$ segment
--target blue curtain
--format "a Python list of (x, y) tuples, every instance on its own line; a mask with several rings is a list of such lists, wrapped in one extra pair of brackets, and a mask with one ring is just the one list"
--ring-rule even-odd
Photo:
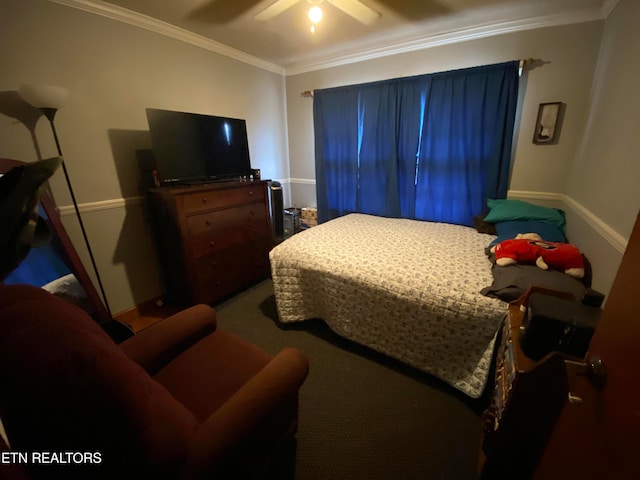
[[(51, 241), (38, 247), (34, 247), (30, 249), (27, 255), (23, 260), (2, 282), (7, 285), (18, 284), (27, 284), (41, 287), (61, 277), (71, 273), (69, 269), (53, 246)], [(47, 216), (40, 203), (38, 207), (38, 215), (46, 220)]]
[[(345, 88), (324, 90), (314, 95), (314, 122), (317, 196), (318, 205), (322, 205), (318, 212), (318, 221), (322, 222), (357, 210), (358, 178), (359, 121), (358, 110), (358, 88), (345, 87)], [(319, 163), (316, 159), (323, 159)]]
[(50, 282), (70, 273), (70, 271), (55, 250), (49, 245), (44, 245), (40, 247), (32, 248), (24, 259), (2, 282), (7, 285), (16, 284), (27, 284), (42, 287)]
[(350, 212), (360, 212), (384, 216), (401, 217), (470, 225), (473, 217), (484, 210), (487, 198), (504, 198), (507, 192), (513, 131), (518, 92), (518, 61), (506, 63), (346, 87), (315, 91), (314, 100), (314, 118), (319, 221), (325, 221)]

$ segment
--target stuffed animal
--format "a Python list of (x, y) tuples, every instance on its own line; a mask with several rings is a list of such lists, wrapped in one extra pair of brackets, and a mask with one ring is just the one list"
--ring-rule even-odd
[(506, 240), (496, 245), (492, 250), (496, 257), (496, 265), (505, 266), (515, 264), (535, 264), (540, 268), (546, 270), (550, 268), (561, 271), (575, 278), (579, 279), (584, 277), (584, 261), (580, 250), (573, 245), (566, 243), (546, 242), (536, 233), (518, 234), (515, 239)]

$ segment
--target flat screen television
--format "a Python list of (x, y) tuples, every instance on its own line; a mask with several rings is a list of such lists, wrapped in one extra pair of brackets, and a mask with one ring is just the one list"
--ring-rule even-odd
[(185, 184), (232, 179), (250, 175), (251, 169), (246, 124), (245, 120), (192, 113), (181, 112), (151, 108), (146, 109), (158, 179), (161, 185)]

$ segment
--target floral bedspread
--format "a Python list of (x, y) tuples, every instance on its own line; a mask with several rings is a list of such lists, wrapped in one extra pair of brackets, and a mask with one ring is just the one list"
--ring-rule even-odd
[(488, 375), (497, 331), (507, 305), (499, 300), (483, 296), (479, 290), (492, 283), (491, 266), (483, 250), (494, 237), (479, 233), (473, 228), (449, 224), (386, 218), (360, 214), (349, 214), (301, 232), (286, 240), (269, 252), (274, 290), (280, 321), (286, 323), (318, 318), (323, 320), (338, 334), (435, 376), (475, 399), (482, 394)]

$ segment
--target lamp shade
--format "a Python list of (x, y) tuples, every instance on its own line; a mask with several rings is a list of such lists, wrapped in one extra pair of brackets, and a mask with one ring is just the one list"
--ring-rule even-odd
[(64, 105), (69, 94), (69, 91), (65, 88), (57, 86), (44, 85), (22, 84), (19, 89), (19, 93), (26, 102), (37, 108), (43, 108), (58, 109)]

